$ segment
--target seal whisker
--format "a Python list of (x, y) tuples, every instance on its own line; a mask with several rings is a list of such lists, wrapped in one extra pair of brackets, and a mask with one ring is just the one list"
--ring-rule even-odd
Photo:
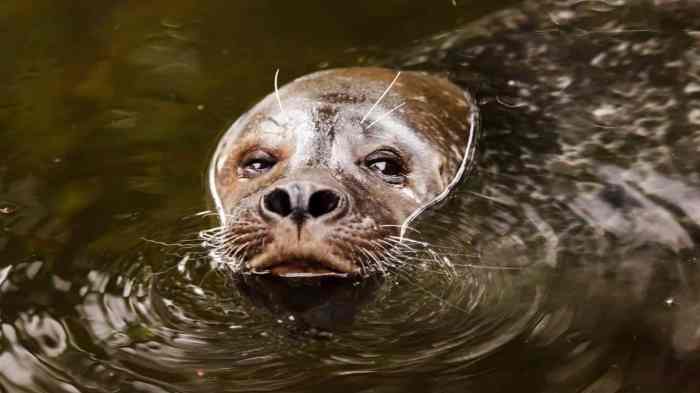
[(231, 229), (224, 231), (220, 233), (206, 234), (202, 235), (202, 237), (208, 244), (212, 245), (221, 244), (238, 240), (241, 236), (245, 236), (251, 233), (254, 233), (265, 230), (263, 226), (257, 225), (249, 225), (243, 228), (239, 225), (235, 230)]
[(384, 259), (380, 262), (389, 268), (394, 270), (402, 268), (406, 261), (402, 257), (400, 252), (397, 253), (397, 250), (393, 248), (386, 248), (382, 247)]
[(480, 269), (487, 270), (520, 270), (524, 269), (524, 267), (518, 266), (495, 266), (491, 265), (469, 264), (463, 264), (455, 263), (454, 266), (459, 267), (463, 267)]
[(433, 251), (435, 252), (441, 256), (457, 257), (476, 258), (481, 258), (481, 254), (471, 254), (465, 253), (451, 252)]
[[(383, 224), (385, 225), (380, 225), (380, 227), (398, 228), (402, 228), (404, 226), (402, 225), (397, 225), (387, 224)], [(420, 234), (420, 231), (408, 225), (405, 229), (410, 230), (418, 234)]]
[(201, 231), (198, 233), (198, 237), (203, 240), (212, 240), (225, 234), (229, 232), (230, 230), (229, 228), (223, 227), (216, 227), (210, 229)]
[(464, 313), (469, 313), (469, 310), (461, 307), (446, 299), (445, 297), (435, 293), (420, 285), (407, 274), (409, 273), (398, 272), (402, 279), (406, 281), (406, 282), (427, 295), (439, 301), (443, 304), (453, 309), (460, 311)]
[[(467, 265), (454, 264), (447, 256), (472, 257), (476, 258), (477, 256), (458, 253), (449, 253), (437, 252), (430, 248), (425, 244), (420, 244), (424, 249), (417, 249), (408, 244), (399, 242), (395, 240), (391, 241), (380, 239), (377, 241), (387, 245), (392, 248), (388, 250), (383, 246), (386, 255), (390, 257), (393, 261), (397, 262), (402, 266), (409, 265), (409, 261), (415, 261), (432, 264), (441, 268), (439, 270), (431, 269), (427, 269), (427, 266), (423, 266), (424, 269), (430, 270), (435, 272), (444, 274), (448, 277), (456, 277), (457, 273), (455, 269), (456, 266), (462, 267)], [(473, 265), (477, 267), (482, 265)]]
[(274, 78), (274, 86), (276, 99), (280, 110), (282, 114), (285, 114), (280, 97), (278, 84), (279, 68), (278, 68), (275, 73)]
[[(358, 244), (356, 248), (358, 252), (366, 257), (368, 261), (372, 263), (372, 266), (377, 266), (381, 264), (378, 256), (372, 251), (367, 247)], [(369, 273), (369, 270), (365, 263), (364, 264), (363, 258), (359, 258), (358, 261), (363, 272), (364, 273)], [(370, 246), (376, 246), (373, 241), (365, 241)]]
[[(378, 244), (374, 244), (380, 250), (380, 254), (386, 258), (380, 258), (380, 256), (373, 252), (372, 253), (374, 256), (375, 263), (378, 265), (387, 264), (391, 265), (395, 259), (395, 257), (391, 249), (387, 249)], [(389, 263), (386, 262), (389, 261)]]
[(219, 213), (209, 210), (205, 210), (183, 217), (183, 220), (192, 218), (193, 217), (217, 217)]
[(399, 248), (389, 243), (383, 241), (383, 239), (379, 239), (373, 242), (376, 247), (380, 249), (382, 253), (386, 258), (385, 260), (381, 261), (377, 261), (377, 263), (387, 265), (388, 267), (396, 269), (405, 265), (406, 265), (406, 262), (402, 252)]
[(186, 240), (180, 242), (174, 243), (168, 243), (166, 242), (149, 239), (145, 237), (141, 237), (140, 239), (145, 242), (154, 244), (167, 247), (174, 247), (189, 248), (193, 248), (196, 246), (194, 245), (188, 245), (184, 243), (188, 241)]
[(455, 279), (460, 276), (457, 272), (454, 265), (450, 259), (439, 255), (431, 251), (432, 252), (429, 253), (430, 257), (425, 263), (428, 265), (423, 268), (427, 268), (431, 266), (435, 266), (435, 269), (428, 270), (436, 273), (444, 275), (447, 279), (451, 280)]
[(398, 71), (396, 75), (392, 81), (387, 88), (378, 99), (365, 115), (362, 119), (361, 118), (360, 124), (364, 123), (365, 121), (373, 111), (376, 107), (383, 99), (386, 96), (393, 86), (398, 79), (402, 71)]
[(387, 117), (397, 110), (404, 106), (406, 103), (404, 102), (396, 106), (387, 112), (380, 116), (366, 127), (368, 129), (372, 127), (373, 125)]
[(415, 253), (416, 251), (412, 249), (408, 245), (400, 243), (393, 243), (388, 241), (384, 239), (377, 240), (383, 244), (381, 246), (384, 251), (390, 255), (396, 255), (393, 253), (398, 253), (399, 257), (407, 252), (403, 251), (407, 248), (409, 253)]
[(377, 258), (377, 257), (364, 248), (360, 246), (359, 250), (366, 256), (371, 260), (373, 261), (373, 266), (375, 267), (383, 273), (385, 272), (383, 265)]
[(413, 239), (405, 237), (401, 238), (397, 236), (389, 236), (386, 240), (398, 243), (406, 242), (420, 246), (425, 248), (440, 249), (448, 250), (461, 251), (462, 249), (457, 247), (453, 247), (437, 245), (431, 244), (427, 242)]
[(470, 194), (484, 199), (490, 201), (506, 206), (513, 206), (514, 204), (510, 202), (498, 199), (498, 198), (493, 197), (479, 193), (472, 191), (468, 191), (466, 192)]
[(223, 243), (234, 242), (246, 237), (249, 237), (253, 235), (262, 230), (262, 227), (257, 230), (253, 227), (252, 230), (246, 231), (242, 233), (238, 232), (232, 232), (222, 236), (215, 238), (219, 243)]
[[(236, 253), (240, 251), (240, 249), (250, 246), (250, 245), (255, 242), (251, 241), (245, 241), (241, 242), (241, 239), (247, 239), (251, 238), (256, 239), (259, 233), (256, 232), (252, 232), (250, 233), (246, 233), (237, 237), (230, 242), (228, 242), (224, 245), (224, 249), (231, 248), (230, 244), (234, 244), (235, 242), (240, 242), (237, 247), (236, 248)], [(236, 254), (234, 253), (231, 257), (235, 258)]]
[(224, 256), (222, 264), (232, 267), (234, 271), (238, 269), (241, 263), (241, 259), (238, 258), (238, 254), (245, 249), (246, 244), (242, 244), (225, 250), (220, 255)]

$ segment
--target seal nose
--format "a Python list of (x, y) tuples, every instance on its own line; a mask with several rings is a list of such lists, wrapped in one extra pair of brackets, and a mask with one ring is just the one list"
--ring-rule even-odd
[(341, 208), (344, 203), (344, 199), (341, 193), (333, 189), (325, 187), (309, 182), (294, 182), (281, 187), (277, 187), (263, 196), (261, 202), (261, 207), (264, 214), (270, 217), (282, 218), (289, 217), (300, 225), (308, 217), (315, 218), (321, 218), (327, 216), (339, 215), (342, 210)]

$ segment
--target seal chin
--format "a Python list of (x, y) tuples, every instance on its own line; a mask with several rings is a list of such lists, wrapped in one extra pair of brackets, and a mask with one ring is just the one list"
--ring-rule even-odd
[(330, 252), (327, 247), (316, 245), (306, 245), (294, 247), (286, 247), (282, 249), (273, 245), (264, 252), (258, 255), (247, 263), (248, 270), (254, 274), (269, 274), (282, 277), (319, 277), (326, 276), (345, 277), (360, 274), (360, 268), (351, 261), (341, 258)]

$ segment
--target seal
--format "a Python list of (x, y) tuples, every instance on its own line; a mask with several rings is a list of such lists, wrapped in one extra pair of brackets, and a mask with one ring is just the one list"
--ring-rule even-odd
[(216, 235), (218, 253), (238, 270), (285, 276), (363, 275), (387, 269), (387, 261), (398, 261), (392, 246), (404, 222), (416, 211), (429, 204), (444, 192), (464, 168), (464, 159), (468, 155), (477, 112), (476, 103), (463, 90), (440, 76), (416, 72), (399, 73), (386, 68), (347, 68), (318, 72), (293, 81), (265, 98), (237, 120), (220, 141), (210, 167), (210, 188), (223, 229)]
[[(524, 206), (520, 215), (549, 229), (550, 234), (567, 233), (556, 239), (549, 235), (548, 266), (557, 266), (556, 256), (573, 248), (564, 245), (566, 240), (588, 251), (601, 245), (601, 233), (611, 234), (627, 246), (660, 245), (676, 252), (696, 248), (698, 227), (700, 117), (697, 38), (699, 9), (676, 2), (629, 1), (603, 7), (597, 2), (525, 2), (518, 8), (494, 14), (460, 30), (426, 40), (388, 61), (388, 68), (354, 68), (323, 71), (298, 79), (262, 100), (232, 126), (221, 140), (210, 168), (210, 186), (222, 226), (215, 243), (217, 252), (239, 270), (284, 275), (357, 274), (383, 270), (402, 263), (395, 246), (406, 222), (446, 191), (470, 158), (468, 130), (481, 129), (480, 158), (475, 175), (478, 194), (508, 205)], [(518, 220), (497, 223), (499, 235), (507, 228), (529, 227)], [(592, 234), (569, 239), (574, 232)], [(484, 228), (474, 228), (482, 239)], [(404, 70), (399, 80), (394, 69)], [(658, 203), (666, 200), (673, 208)]]

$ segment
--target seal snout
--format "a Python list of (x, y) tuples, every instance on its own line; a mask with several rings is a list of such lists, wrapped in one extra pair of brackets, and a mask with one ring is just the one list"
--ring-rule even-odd
[(269, 228), (272, 240), (261, 254), (249, 261), (248, 266), (255, 274), (265, 272), (283, 276), (301, 276), (344, 275), (355, 272), (357, 268), (352, 262), (336, 255), (333, 248), (328, 243), (327, 236), (334, 231), (337, 221), (346, 216), (349, 210), (349, 196), (328, 184), (324, 184), (321, 180), (296, 180), (273, 186), (259, 198), (259, 214)]
[(348, 209), (348, 197), (343, 193), (335, 189), (311, 181), (298, 181), (276, 187), (262, 196), (260, 200), (260, 207), (261, 215), (269, 221), (279, 221), (287, 218), (296, 223), (299, 228), (308, 220), (322, 220), (337, 219), (345, 215)]

